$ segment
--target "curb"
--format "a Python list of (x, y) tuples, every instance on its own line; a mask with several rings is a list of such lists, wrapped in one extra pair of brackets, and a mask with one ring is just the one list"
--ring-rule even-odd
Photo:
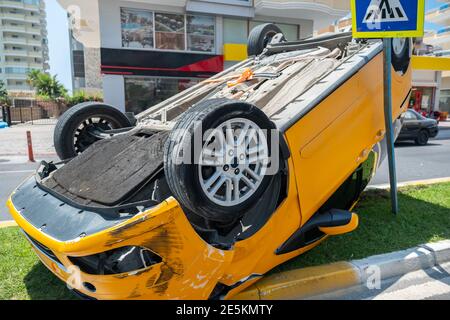
[(340, 262), (316, 267), (312, 267), (280, 273), (268, 276), (233, 298), (237, 300), (277, 300), (304, 299), (361, 285), (365, 285), (374, 272), (376, 266), (380, 272), (381, 281), (423, 269), (429, 269), (450, 261), (450, 239), (440, 242), (421, 245), (414, 248), (396, 252), (374, 256), (364, 259), (347, 262)]
[[(418, 180), (399, 183), (398, 184), (399, 188), (411, 186), (430, 185), (442, 183), (446, 183), (450, 182), (450, 177), (446, 177), (444, 178), (439, 178), (422, 180)], [(368, 186), (366, 190), (370, 190), (379, 189), (383, 190), (386, 189), (390, 189), (390, 184), (379, 184), (381, 185), (376, 185)]]
[(12, 227), (16, 227), (18, 226), (16, 222), (14, 221), (0, 221), (0, 229), (5, 228)]

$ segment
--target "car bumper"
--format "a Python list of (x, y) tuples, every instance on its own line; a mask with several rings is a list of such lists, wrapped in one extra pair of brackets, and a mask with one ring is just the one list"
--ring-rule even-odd
[(434, 138), (438, 136), (439, 132), (439, 128), (437, 127), (433, 128), (430, 128), (429, 133), (430, 131), (430, 138)]
[[(69, 288), (77, 291), (83, 295), (95, 299), (208, 299), (232, 260), (233, 252), (216, 249), (205, 242), (195, 232), (176, 201), (171, 198), (148, 211), (139, 214), (130, 219), (104, 230), (66, 241), (59, 240), (46, 234), (45, 228), (37, 226), (25, 218), (27, 206), (21, 203), (19, 209), (13, 201), (20, 192), (20, 186), (8, 201), (8, 207), (12, 215), (43, 264), (60, 279), (68, 284)], [(70, 261), (70, 257), (83, 257), (119, 248), (126, 246), (143, 246), (162, 256), (162, 262), (145, 269), (116, 275), (95, 275), (84, 273)], [(58, 208), (50, 206), (44, 201), (40, 201), (40, 211), (58, 215)], [(35, 195), (28, 192), (26, 196), (30, 204), (36, 205)], [(66, 226), (61, 225), (62, 230)]]

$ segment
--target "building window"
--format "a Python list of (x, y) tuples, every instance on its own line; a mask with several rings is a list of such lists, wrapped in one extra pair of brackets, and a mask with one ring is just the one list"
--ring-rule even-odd
[(185, 50), (185, 19), (184, 15), (156, 13), (155, 16), (155, 32), (156, 48), (160, 49), (173, 50)]
[(129, 48), (154, 49), (184, 51), (214, 53), (216, 49), (215, 42), (216, 19), (214, 16), (194, 15), (186, 15), (163, 13), (137, 9), (121, 8), (122, 47)]
[(420, 113), (428, 114), (430, 112), (434, 110), (435, 92), (437, 88), (431, 87), (414, 87), (412, 90), (410, 105), (413, 109)]
[(126, 112), (133, 112), (137, 114), (165, 100), (182, 91), (191, 87), (200, 81), (196, 79), (180, 78), (165, 78), (143, 77), (125, 77)]
[(127, 8), (121, 8), (121, 15), (122, 37), (122, 46), (130, 48), (154, 48), (153, 31), (153, 12), (151, 11), (129, 9)]
[(447, 90), (441, 90), (440, 97), (440, 111), (445, 112), (449, 112), (450, 114), (450, 89), (445, 89)]
[(192, 51), (209, 52), (213, 52), (215, 49), (215, 18), (211, 16), (187, 15), (187, 38), (188, 50)]
[(74, 50), (73, 53), (73, 63), (74, 73), (74, 77), (79, 77), (84, 78), (85, 76), (85, 68), (84, 51), (80, 50)]
[(224, 43), (247, 44), (249, 31), (248, 28), (248, 21), (246, 20), (239, 19), (223, 18), (224, 32)]
[(5, 73), (10, 74), (26, 74), (31, 70), (27, 68), (13, 67), (8, 67), (6, 68), (5, 69)]

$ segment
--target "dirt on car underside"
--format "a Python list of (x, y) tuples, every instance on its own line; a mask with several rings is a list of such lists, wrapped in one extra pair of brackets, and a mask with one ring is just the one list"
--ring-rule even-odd
[(42, 182), (45, 186), (69, 198), (83, 201), (85, 206), (92, 202), (100, 205), (113, 206), (132, 201), (139, 201), (139, 191), (146, 193), (144, 197), (148, 199), (152, 197), (151, 193), (156, 189), (164, 186), (148, 186), (155, 176), (162, 172), (164, 145), (169, 135), (169, 131), (155, 132), (142, 129), (97, 142), (93, 146), (58, 170), (48, 179)]

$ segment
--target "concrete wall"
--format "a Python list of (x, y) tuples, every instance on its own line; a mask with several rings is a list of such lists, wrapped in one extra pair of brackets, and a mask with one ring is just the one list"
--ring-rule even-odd
[(103, 75), (104, 97), (104, 102), (113, 106), (117, 108), (123, 112), (125, 112), (125, 85), (123, 76), (113, 75)]

